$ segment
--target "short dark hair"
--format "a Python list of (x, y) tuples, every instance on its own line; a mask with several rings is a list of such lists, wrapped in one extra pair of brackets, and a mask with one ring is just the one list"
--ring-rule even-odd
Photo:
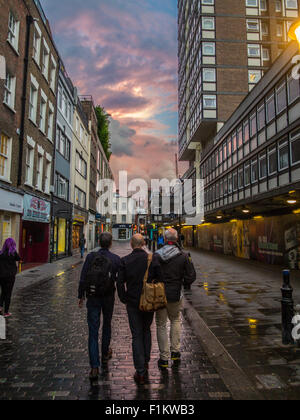
[(108, 249), (112, 244), (112, 237), (111, 233), (107, 232), (105, 232), (100, 235), (100, 244), (101, 248)]

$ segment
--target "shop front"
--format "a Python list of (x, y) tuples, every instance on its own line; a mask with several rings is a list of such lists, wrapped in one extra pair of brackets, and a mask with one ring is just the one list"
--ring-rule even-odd
[(21, 257), (24, 263), (46, 263), (49, 261), (50, 227), (50, 219), (51, 205), (49, 201), (25, 194), (24, 199), (24, 209), (20, 232), (21, 244), (20, 249)]
[(51, 237), (52, 241), (51, 252), (51, 260), (55, 260), (59, 259), (64, 258), (71, 255), (71, 249), (72, 245), (71, 243), (72, 223), (73, 207), (71, 203), (65, 201), (55, 197), (53, 205), (52, 228)]
[(106, 231), (106, 217), (104, 217), (100, 214), (97, 213), (96, 216), (95, 235), (95, 241), (96, 247), (100, 246), (100, 234)]
[(19, 240), (20, 224), (21, 216), (23, 212), (23, 195), (15, 193), (0, 188), (0, 247), (1, 249), (6, 239), (11, 238), (15, 239), (17, 245), (17, 249), (19, 249)]
[(127, 241), (131, 239), (132, 237), (132, 225), (126, 224), (118, 224), (114, 225), (112, 230), (113, 240), (122, 241)]
[(80, 250), (80, 239), (84, 234), (86, 241), (87, 239), (87, 235), (86, 228), (88, 220), (88, 213), (82, 210), (80, 210), (75, 207), (74, 212), (72, 231), (72, 249), (76, 251)]
[(89, 213), (89, 223), (88, 238), (88, 242), (87, 247), (88, 251), (90, 251), (94, 249), (96, 245), (95, 244), (95, 215), (91, 213)]

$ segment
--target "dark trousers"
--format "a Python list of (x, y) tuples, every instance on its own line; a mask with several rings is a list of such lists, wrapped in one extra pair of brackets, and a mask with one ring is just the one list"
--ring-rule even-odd
[(100, 368), (99, 342), (99, 335), (101, 312), (103, 315), (102, 340), (102, 357), (108, 355), (111, 339), (111, 324), (114, 308), (115, 299), (114, 295), (102, 298), (89, 298), (87, 302), (88, 316), (89, 338), (89, 352), (90, 364), (91, 368)]
[(151, 327), (154, 317), (154, 313), (146, 313), (142, 312), (137, 308), (128, 305), (127, 310), (132, 337), (132, 345), (134, 364), (136, 371), (141, 375), (145, 375), (146, 371), (145, 366), (150, 361), (152, 344)]
[(11, 278), (1, 279), (0, 280), (1, 291), (0, 302), (0, 307), (4, 307), (4, 313), (8, 313), (10, 305), (13, 289), (15, 282), (15, 277), (9, 277)]

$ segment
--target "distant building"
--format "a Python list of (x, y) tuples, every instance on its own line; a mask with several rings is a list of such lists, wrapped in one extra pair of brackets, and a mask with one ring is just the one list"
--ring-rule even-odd
[(114, 240), (123, 241), (130, 240), (132, 236), (133, 232), (133, 225), (135, 222), (135, 215), (134, 211), (136, 207), (136, 202), (130, 197), (121, 197), (118, 192), (114, 194), (113, 204), (112, 225), (112, 232)]

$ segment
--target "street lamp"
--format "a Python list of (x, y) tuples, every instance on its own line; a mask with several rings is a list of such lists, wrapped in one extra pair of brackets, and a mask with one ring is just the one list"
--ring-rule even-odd
[(298, 42), (300, 49), (300, 20), (298, 20), (292, 24), (289, 30), (288, 35), (291, 39)]

